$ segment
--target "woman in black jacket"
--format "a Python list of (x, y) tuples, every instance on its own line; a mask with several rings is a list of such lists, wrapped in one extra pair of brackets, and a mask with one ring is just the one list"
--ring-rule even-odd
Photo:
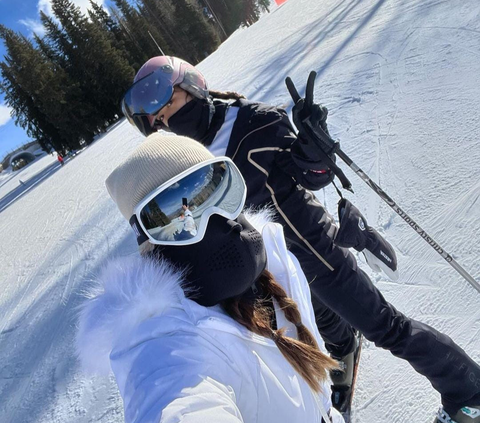
[[(420, 373), (427, 377), (442, 397), (443, 410), (457, 422), (480, 423), (480, 409), (478, 420), (467, 420), (460, 407), (480, 405), (480, 367), (457, 345), (447, 336), (422, 323), (406, 317), (387, 302), (365, 273), (358, 267), (353, 254), (335, 243), (339, 231), (332, 218), (311, 191), (322, 188), (333, 180), (333, 173), (325, 160), (305, 156), (305, 142), (296, 136), (285, 110), (264, 104), (249, 102), (236, 93), (219, 93), (208, 89), (205, 80), (197, 69), (180, 59), (163, 56), (150, 59), (138, 72), (133, 85), (126, 94), (122, 103), (124, 112), (130, 122), (147, 135), (159, 129), (165, 129), (199, 140), (216, 156), (225, 155), (231, 158), (242, 172), (247, 184), (247, 205), (258, 207), (270, 206), (275, 209), (277, 221), (282, 224), (291, 250), (298, 259), (310, 283), (313, 304), (319, 330), (331, 355), (345, 362), (347, 369), (342, 378), (334, 375), (334, 383), (348, 387), (350, 383), (356, 339), (353, 327), (378, 346), (390, 350), (395, 356), (405, 359)], [(317, 121), (325, 129), (326, 112)], [(221, 100), (234, 100), (231, 104)]]

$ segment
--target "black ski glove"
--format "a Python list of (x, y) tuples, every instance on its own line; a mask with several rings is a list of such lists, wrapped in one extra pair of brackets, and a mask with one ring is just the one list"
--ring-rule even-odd
[[(291, 148), (290, 158), (285, 155), (281, 155), (277, 156), (277, 164), (282, 168), (296, 180), (298, 184), (309, 190), (318, 190), (330, 184), (333, 180), (335, 176), (325, 158), (325, 154), (320, 151), (318, 147), (310, 142), (299, 133), (296, 140), (292, 143)], [(312, 103), (307, 107), (305, 101), (299, 101), (294, 106), (292, 112), (295, 120), (301, 119), (308, 114), (308, 118), (312, 125), (316, 127), (321, 127), (328, 135), (328, 130), (326, 121), (328, 114), (328, 110), (324, 105)], [(335, 163), (335, 155), (333, 154), (328, 158)]]
[(354, 248), (358, 251), (363, 253), (369, 266), (376, 272), (382, 271), (393, 281), (398, 280), (397, 260), (395, 252), (392, 246), (373, 228), (369, 226), (365, 218), (360, 212), (351, 202), (342, 197), (338, 204), (338, 211), (340, 226), (334, 240), (335, 245), (345, 248)]
[(331, 173), (333, 181), (334, 174), (331, 170), (331, 164), (336, 162), (336, 156), (332, 155), (326, 160), (324, 155), (319, 153), (319, 148), (304, 140), (299, 134), (298, 138), (291, 144), (291, 155), (294, 162), (297, 166), (303, 170), (321, 171), (325, 173)]
[[(301, 99), (297, 101), (292, 109), (292, 114), (294, 122), (302, 122), (300, 125), (302, 129), (300, 132), (305, 134), (310, 129), (305, 127), (305, 121), (308, 120), (312, 128), (321, 128), (330, 137), (326, 121), (328, 116), (328, 109), (323, 104), (313, 103), (313, 93), (307, 92), (305, 99)], [(313, 91), (313, 83), (311, 88)]]
[[(291, 79), (287, 77), (285, 82), (295, 104), (292, 110), (292, 115), (294, 123), (298, 130), (297, 140), (292, 146), (292, 157), (297, 165), (304, 169), (321, 170), (327, 170), (333, 173), (331, 181), (335, 175), (338, 176), (344, 188), (351, 189), (351, 184), (342, 171), (335, 163), (335, 154), (339, 148), (339, 144), (332, 139), (329, 134), (326, 122), (328, 111), (324, 105), (313, 103), (313, 98), (314, 84), (316, 76), (316, 72), (311, 72), (308, 79), (306, 89), (305, 98), (300, 97)], [(317, 163), (316, 168), (311, 166), (309, 167), (313, 163)]]
[(335, 175), (323, 162), (311, 162), (299, 157), (293, 153), (295, 142), (292, 146), (292, 152), (290, 153), (286, 151), (278, 154), (275, 157), (276, 165), (286, 173), (294, 178), (297, 183), (306, 189), (316, 191), (326, 186), (331, 183)]

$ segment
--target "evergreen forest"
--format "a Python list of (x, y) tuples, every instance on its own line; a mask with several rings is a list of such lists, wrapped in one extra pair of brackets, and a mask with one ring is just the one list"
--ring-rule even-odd
[(163, 54), (180, 57), (195, 65), (211, 53), (240, 26), (248, 26), (257, 21), (262, 13), (268, 11), (270, 0), (113, 0), (107, 9), (90, 0), (90, 8), (86, 15), (70, 0), (52, 0), (53, 17), (40, 12), (40, 18), (45, 30), (45, 35), (29, 37), (0, 25), (0, 39), (5, 45), (7, 52), (0, 63), (0, 91), (5, 95), (5, 103), (12, 108), (12, 117), (17, 125), (23, 128), (31, 138), (37, 140), (45, 151), (55, 150), (62, 153), (77, 149), (92, 142), (96, 134), (100, 133), (122, 116), (120, 104), (123, 95), (130, 85), (136, 72), (149, 58)]

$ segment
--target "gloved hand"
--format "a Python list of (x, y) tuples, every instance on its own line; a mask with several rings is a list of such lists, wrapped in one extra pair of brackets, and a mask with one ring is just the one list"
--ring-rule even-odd
[[(291, 78), (287, 77), (285, 82), (295, 104), (292, 110), (292, 115), (294, 123), (298, 130), (297, 140), (292, 144), (292, 158), (301, 168), (311, 171), (321, 170), (332, 173), (330, 183), (336, 175), (340, 180), (345, 189), (351, 190), (351, 183), (340, 168), (335, 164), (336, 153), (339, 149), (339, 143), (333, 140), (330, 136), (327, 126), (326, 121), (328, 114), (328, 110), (324, 105), (313, 103), (313, 98), (314, 84), (316, 76), (316, 72), (311, 72), (308, 79), (306, 89), (305, 98), (301, 98), (296, 89)], [(316, 167), (310, 165), (315, 163)], [(309, 166), (305, 166), (308, 162)]]
[(335, 245), (345, 248), (354, 248), (358, 251), (363, 253), (369, 266), (376, 272), (383, 271), (390, 279), (394, 281), (398, 280), (399, 275), (397, 267), (397, 260), (395, 251), (391, 245), (373, 228), (369, 226), (365, 218), (355, 206), (351, 202), (342, 197), (338, 204), (338, 211), (340, 226), (334, 240)]
[(298, 137), (306, 144), (311, 144), (313, 154), (313, 147), (317, 148), (317, 153), (310, 159), (319, 158), (322, 152), (318, 152), (319, 148), (323, 153), (332, 158), (335, 152), (336, 144), (330, 137), (327, 126), (326, 121), (328, 114), (328, 110), (325, 106), (313, 102), (314, 97), (313, 93), (316, 73), (312, 71), (309, 76), (306, 87), (305, 98), (300, 97), (292, 81), (288, 76), (286, 80), (287, 87), (294, 102), (292, 113), (293, 121), (299, 132)]
[(300, 168), (307, 170), (311, 169), (314, 170), (330, 170), (331, 165), (336, 162), (336, 157), (334, 154), (326, 158), (324, 154), (320, 151), (318, 147), (304, 140), (300, 135), (296, 139), (291, 146), (291, 154), (294, 161)]
[(294, 153), (295, 146), (299, 146), (295, 142), (292, 146), (292, 152), (290, 153), (286, 151), (275, 155), (275, 159), (276, 165), (286, 173), (293, 177), (297, 183), (306, 189), (316, 191), (330, 184), (334, 178), (334, 173), (322, 162), (311, 163)]

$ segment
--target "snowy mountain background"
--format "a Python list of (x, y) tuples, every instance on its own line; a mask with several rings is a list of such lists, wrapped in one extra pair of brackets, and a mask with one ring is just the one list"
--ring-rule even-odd
[[(329, 131), (341, 141), (342, 149), (439, 243), (479, 281), (480, 277), (480, 145), (480, 104), (480, 3), (476, 0), (290, 0), (249, 28), (239, 30), (200, 65), (212, 88), (236, 90), (253, 99), (275, 104), (292, 104), (283, 81), (288, 74), (302, 91), (310, 70), (318, 71), (315, 98), (329, 107)], [(0, 214), (0, 422), (93, 422), (110, 423), (123, 421), (122, 407), (114, 380), (82, 375), (73, 353), (76, 308), (87, 285), (108, 258), (136, 254), (134, 235), (108, 196), (103, 180), (142, 140), (141, 136), (123, 120), (78, 156), (8, 205)], [(395, 248), (399, 257), (400, 279), (394, 283), (366, 269), (389, 301), (402, 311), (447, 333), (480, 363), (480, 295), (387, 206), (366, 185), (344, 166), (356, 192), (347, 195)], [(354, 406), (354, 423), (426, 423), (432, 421), (440, 399), (427, 380), (417, 374), (410, 366), (366, 341), (363, 351)], [(316, 194), (335, 215), (337, 195), (331, 186)], [(22, 173), (1, 181), (0, 198), (17, 186)], [(45, 156), (32, 168), (53, 165), (53, 157)]]

